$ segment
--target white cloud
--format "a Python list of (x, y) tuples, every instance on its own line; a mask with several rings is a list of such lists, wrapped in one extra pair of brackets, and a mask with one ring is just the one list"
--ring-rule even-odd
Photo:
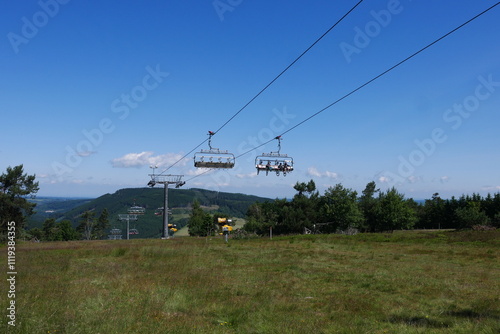
[(384, 183), (388, 183), (392, 182), (392, 179), (390, 177), (384, 176), (380, 176), (378, 179), (379, 182)]
[(308, 175), (311, 176), (321, 177), (322, 176), (320, 172), (314, 167), (309, 167), (308, 170)]
[(78, 156), (83, 157), (87, 157), (89, 156), (98, 153), (95, 151), (78, 151), (77, 154)]
[(500, 191), (500, 186), (485, 186), (481, 188), (483, 189), (481, 190), (490, 192), (493, 191)]
[[(166, 153), (168, 154), (154, 156), (154, 153), (150, 151), (146, 151), (138, 153), (130, 153), (126, 154), (122, 157), (111, 160), (111, 163), (114, 168), (139, 168), (143, 166), (149, 166), (154, 165), (159, 167), (162, 166), (171, 165), (182, 159), (183, 155), (178, 153)], [(178, 163), (177, 162), (177, 166), (182, 166), (186, 165), (187, 159), (184, 159)]]
[(450, 177), (449, 179), (449, 176), (443, 176), (440, 178), (440, 182), (443, 183), (445, 183), (449, 181)]
[(337, 173), (328, 171), (327, 170), (324, 174), (326, 177), (336, 179), (339, 177)]
[(420, 181), (423, 180), (419, 177), (411, 175), (411, 176), (408, 177), (409, 184), (410, 183), (415, 183)]
[(243, 179), (249, 178), (253, 178), (257, 176), (257, 173), (255, 172), (250, 172), (252, 173), (242, 174), (241, 173), (234, 175), (238, 178)]
[(197, 168), (193, 170), (188, 170), (188, 171), (184, 173), (189, 176), (198, 176), (203, 174), (207, 174), (213, 171), (212, 169), (206, 168)]
[(196, 187), (201, 187), (205, 185), (205, 183), (201, 182), (191, 182), (191, 186), (192, 185)]
[(339, 175), (337, 173), (329, 171), (322, 172), (318, 171), (316, 167), (309, 167), (308, 170), (307, 174), (310, 176), (317, 177), (325, 177), (333, 179), (338, 179), (339, 177)]
[(219, 191), (221, 187), (226, 187), (231, 186), (231, 183), (228, 182), (214, 183), (210, 181), (206, 182), (198, 181), (190, 181), (189, 184), (190, 186), (199, 187), (205, 188), (206, 190)]

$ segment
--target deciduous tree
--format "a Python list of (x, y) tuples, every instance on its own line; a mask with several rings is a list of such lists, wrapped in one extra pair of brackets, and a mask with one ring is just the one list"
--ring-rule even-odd
[(325, 219), (331, 224), (327, 225), (327, 230), (330, 232), (334, 232), (337, 230), (346, 230), (349, 228), (358, 228), (363, 220), (362, 212), (359, 208), (357, 200), (357, 192), (350, 189), (345, 188), (340, 184), (338, 184), (327, 189), (321, 201), (323, 203), (321, 212), (322, 212)]
[(194, 200), (192, 208), (192, 212), (189, 219), (188, 226), (189, 236), (206, 236), (213, 235), (216, 229), (215, 225), (211, 217), (208, 213), (204, 212), (200, 205), (198, 201)]
[(469, 228), (476, 225), (489, 225), (490, 220), (484, 211), (481, 209), (480, 202), (474, 201), (468, 201), (465, 207), (460, 208), (456, 209), (455, 213), (459, 223), (459, 228)]
[(82, 215), (81, 214), (80, 223), (77, 228), (77, 231), (80, 232), (84, 240), (90, 240), (95, 239), (95, 230), (98, 224), (93, 211), (85, 211)]
[(375, 212), (376, 227), (375, 231), (386, 231), (400, 229), (412, 229), (416, 221), (416, 213), (408, 202), (404, 199), (404, 195), (400, 193), (393, 187), (385, 192), (380, 193)]

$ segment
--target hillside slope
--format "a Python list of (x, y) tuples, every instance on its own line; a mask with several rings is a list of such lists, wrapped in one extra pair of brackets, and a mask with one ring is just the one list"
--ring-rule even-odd
[[(126, 229), (126, 223), (118, 220), (118, 214), (126, 214), (128, 209), (135, 205), (146, 208), (145, 214), (138, 216), (137, 222), (131, 222), (130, 227), (138, 230), (140, 234), (129, 236), (133, 238), (148, 238), (160, 236), (163, 224), (163, 217), (155, 214), (155, 209), (163, 207), (164, 193), (164, 188), (128, 188), (119, 190), (112, 194), (106, 194), (95, 199), (86, 201), (79, 205), (64, 212), (54, 212), (52, 216), (59, 221), (65, 219), (72, 221), (73, 226), (77, 226), (80, 215), (84, 212), (90, 210), (95, 212), (97, 217), (106, 207), (108, 211), (111, 228)], [(250, 195), (219, 192), (195, 188), (191, 189), (169, 189), (169, 208), (172, 212), (170, 220), (180, 227), (186, 225), (193, 201), (197, 200), (207, 212), (221, 212), (237, 218), (244, 217), (249, 206), (256, 202), (271, 201), (271, 199)]]

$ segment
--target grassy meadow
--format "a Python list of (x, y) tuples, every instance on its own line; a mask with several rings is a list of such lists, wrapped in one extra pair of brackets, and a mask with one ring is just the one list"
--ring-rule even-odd
[[(110, 241), (27, 243), (18, 244), (16, 256), (17, 269), (16, 292), (16, 327), (7, 326), (7, 282), (2, 278), (0, 305), (3, 311), (0, 332), (6, 333), (241, 333), (500, 333), (500, 231), (484, 232), (425, 232), (413, 231), (388, 234), (361, 234), (354, 236), (328, 235), (307, 235), (230, 241), (227, 245), (221, 237), (205, 238), (177, 237), (169, 240), (145, 239)], [(6, 269), (6, 247), (2, 246), (0, 264)]]

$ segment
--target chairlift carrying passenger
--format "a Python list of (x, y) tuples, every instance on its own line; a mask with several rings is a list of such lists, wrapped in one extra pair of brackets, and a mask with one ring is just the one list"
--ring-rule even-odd
[(203, 149), (199, 152), (195, 153), (194, 158), (194, 166), (198, 168), (227, 168), (225, 169), (233, 168), (235, 163), (235, 158), (233, 154), (228, 152), (224, 150), (220, 150), (211, 146), (211, 137), (216, 134), (209, 130), (209, 141), (208, 139), (209, 150), (203, 150)]
[(293, 158), (288, 156), (287, 154), (280, 154), (281, 146), (281, 136), (278, 136), (274, 139), (278, 140), (278, 151), (276, 152), (264, 153), (256, 157), (255, 161), (255, 165), (257, 170), (257, 175), (261, 171), (265, 171), (267, 176), (269, 172), (275, 172), (278, 177), (282, 172), (284, 177), (289, 173), (293, 171)]

